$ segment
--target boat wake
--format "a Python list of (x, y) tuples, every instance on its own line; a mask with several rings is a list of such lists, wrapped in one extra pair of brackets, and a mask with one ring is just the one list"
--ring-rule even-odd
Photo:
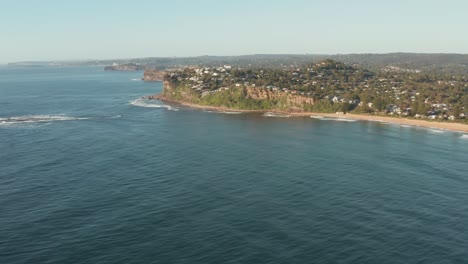
[(152, 108), (164, 108), (170, 111), (179, 111), (179, 109), (171, 106), (162, 104), (158, 104), (157, 101), (151, 100), (153, 101), (146, 100), (142, 98), (140, 98), (129, 102), (131, 105), (139, 107)]
[(291, 117), (290, 115), (278, 114), (271, 112), (267, 112), (265, 113), (261, 116), (268, 117), (272, 117), (287, 118)]
[(8, 117), (0, 118), (0, 126), (5, 126), (3, 127), (19, 125), (35, 124), (40, 123), (49, 124), (52, 122), (65, 121), (69, 121), (86, 120), (89, 118), (83, 117), (74, 117), (62, 115), (24, 115), (26, 116)]
[(312, 118), (327, 121), (331, 121), (348, 122), (355, 122), (358, 120), (346, 118), (340, 117), (332, 117), (316, 116), (309, 116)]

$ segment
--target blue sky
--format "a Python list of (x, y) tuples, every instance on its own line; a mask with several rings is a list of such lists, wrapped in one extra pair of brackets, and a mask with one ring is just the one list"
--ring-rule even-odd
[(325, 1), (307, 0), (268, 1), (260, 0), (215, 1), (211, 0), (130, 1), (84, 0), (77, 1), (55, 0), (0, 0), (0, 63), (15, 61), (36, 60), (99, 59), (164, 56), (235, 55), (263, 53), (290, 54), (384, 53), (389, 52), (468, 53), (468, 1), (464, 0), (394, 0), (390, 1), (366, 0), (329, 0)]

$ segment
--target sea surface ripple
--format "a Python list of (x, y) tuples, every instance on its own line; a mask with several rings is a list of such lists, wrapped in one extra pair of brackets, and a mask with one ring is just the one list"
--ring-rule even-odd
[(464, 134), (362, 121), (315, 119), (308, 117), (271, 118), (273, 114), (216, 114), (155, 101), (148, 102), (138, 98), (161, 91), (161, 84), (132, 81), (141, 77), (141, 72), (105, 72), (98, 68), (12, 68), (0, 67), (0, 238), (0, 263), (16, 264), (21, 263), (468, 263), (468, 141)]

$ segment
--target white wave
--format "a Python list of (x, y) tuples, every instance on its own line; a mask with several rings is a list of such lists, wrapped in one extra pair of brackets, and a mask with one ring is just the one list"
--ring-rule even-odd
[(161, 104), (157, 104), (156, 101), (150, 101), (140, 98), (129, 102), (131, 105), (140, 107), (151, 108), (164, 108), (171, 111), (179, 111), (179, 109), (177, 108), (172, 107), (168, 105)]
[(240, 112), (228, 111), (223, 111), (219, 113), (228, 114), (241, 114), (244, 112)]
[(315, 116), (311, 116), (311, 118), (327, 121), (331, 121), (348, 122), (355, 122), (358, 120), (354, 119), (347, 118), (341, 117), (331, 117)]
[(322, 120), (326, 118), (323, 116), (310, 116), (311, 118), (318, 119)]
[(131, 79), (131, 81), (140, 81), (143, 79), (139, 78), (135, 78)]
[(267, 112), (262, 115), (265, 117), (273, 117), (288, 118), (291, 116), (289, 115), (278, 114), (271, 112)]
[(463, 139), (468, 139), (468, 134), (465, 134), (460, 137)]
[(368, 119), (370, 120), (366, 120), (364, 121), (370, 122), (385, 123), (390, 123), (388, 122), (383, 120), (377, 119)]
[(3, 121), (0, 122), (0, 127), (4, 127), (13, 125), (14, 123)]
[(400, 125), (400, 127), (407, 128), (412, 128), (412, 126), (408, 125)]
[(337, 118), (335, 119), (334, 120), (334, 121), (349, 122), (355, 122), (358, 120), (346, 118)]
[(429, 129), (430, 132), (435, 133), (445, 133), (445, 131), (437, 129)]
[(82, 120), (86, 120), (89, 118), (83, 117), (74, 117), (62, 115), (28, 115), (24, 116), (8, 117), (0, 118), (0, 125), (3, 126), (8, 126), (25, 124), (44, 123), (48, 123), (56, 121), (71, 121)]

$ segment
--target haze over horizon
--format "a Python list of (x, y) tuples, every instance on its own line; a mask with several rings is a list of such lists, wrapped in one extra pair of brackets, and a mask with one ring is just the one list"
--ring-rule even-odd
[(148, 57), (190, 57), (206, 55), (222, 55), (229, 56), (259, 54), (334, 54), (412, 52), (419, 53), (468, 53), (468, 37), (465, 33), (468, 23), (464, 18), (464, 11), (468, 9), (468, 2), (459, 0), (437, 1), (416, 0), (410, 3), (400, 0), (384, 3), (365, 0), (351, 2), (338, 0), (321, 3), (317, 1), (293, 0), (283, 3), (262, 0), (238, 1), (231, 3), (206, 0), (197, 2), (173, 1), (142, 1), (137, 4), (120, 1), (99, 1), (64, 2), (55, 0), (3, 3), (0, 13), (0, 29), (2, 36), (0, 54), (0, 63), (20, 61), (109, 59)]

